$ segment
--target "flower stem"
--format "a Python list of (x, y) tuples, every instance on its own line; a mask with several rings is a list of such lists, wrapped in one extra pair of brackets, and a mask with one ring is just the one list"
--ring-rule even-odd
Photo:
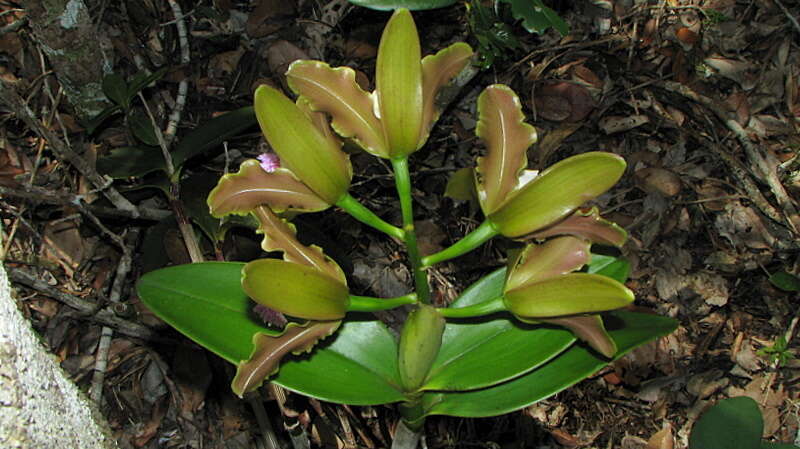
[(410, 176), (407, 156), (391, 159), (395, 176), (395, 181), (398, 194), (400, 200), (403, 223), (404, 239), (412, 267), (412, 271), (418, 300), (422, 303), (430, 303), (430, 290), (427, 277), (427, 273), (424, 269), (418, 247), (414, 226)]
[(355, 199), (349, 193), (345, 193), (345, 195), (335, 204), (339, 207), (343, 209), (356, 219), (367, 225), (403, 241), (405, 234), (403, 230), (386, 222), (372, 212)]
[(462, 255), (474, 249), (499, 234), (492, 223), (486, 219), (480, 226), (449, 247), (437, 253), (422, 258), (423, 267), (428, 267), (437, 263), (445, 261)]
[(349, 299), (350, 301), (347, 311), (353, 311), (370, 312), (390, 309), (409, 304), (415, 304), (417, 301), (417, 297), (415, 293), (411, 293), (403, 296), (392, 298), (379, 298), (363, 296), (350, 295)]
[(467, 318), (483, 316), (498, 312), (505, 311), (506, 309), (502, 296), (494, 299), (469, 306), (456, 308), (437, 308), (437, 312), (446, 318)]

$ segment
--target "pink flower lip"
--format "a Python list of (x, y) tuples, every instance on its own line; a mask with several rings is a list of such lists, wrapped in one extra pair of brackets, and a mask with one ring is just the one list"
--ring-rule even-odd
[(256, 157), (260, 161), (260, 165), (265, 172), (269, 173), (273, 172), (281, 166), (279, 158), (277, 154), (273, 153), (263, 153)]

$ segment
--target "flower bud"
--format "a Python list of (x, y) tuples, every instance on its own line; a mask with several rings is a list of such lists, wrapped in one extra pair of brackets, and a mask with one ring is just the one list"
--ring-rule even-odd
[(405, 390), (411, 392), (418, 390), (425, 382), (431, 367), (437, 356), (440, 348), (446, 320), (431, 305), (420, 304), (409, 315), (401, 333), (399, 349), (399, 368), (401, 381)]

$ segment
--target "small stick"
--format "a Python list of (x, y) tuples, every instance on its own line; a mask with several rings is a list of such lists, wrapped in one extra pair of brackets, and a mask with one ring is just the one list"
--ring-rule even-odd
[[(167, 128), (164, 134), (166, 139), (167, 144), (171, 144), (176, 135), (178, 125), (186, 102), (188, 89), (188, 81), (185, 77), (179, 84), (175, 105), (169, 119)], [(176, 0), (167, 0), (172, 9), (179, 38), (179, 44), (181, 51), (181, 65), (188, 66), (191, 60), (186, 26), (183, 13), (180, 6)]]
[[(102, 399), (103, 386), (108, 362), (108, 355), (114, 331), (110, 326), (103, 326), (96, 354), (95, 363), (90, 390), (90, 397), (95, 403), (100, 404)], [(130, 246), (128, 246), (117, 236), (120, 241), (122, 252), (123, 253), (118, 264), (114, 281), (112, 284), (109, 299), (113, 305), (119, 303), (122, 295), (122, 289), (131, 268), (132, 260), (132, 247), (135, 247), (138, 237), (138, 229), (134, 228), (129, 233), (127, 237)]]
[(0, 79), (0, 99), (10, 107), (13, 112), (42, 138), (48, 142), (50, 148), (59, 159), (67, 161), (71, 164), (111, 201), (117, 208), (130, 211), (136, 218), (139, 214), (136, 206), (118, 192), (111, 184), (111, 180), (100, 176), (94, 168), (82, 157), (71, 148), (58, 136), (39, 121), (11, 84), (4, 80)]

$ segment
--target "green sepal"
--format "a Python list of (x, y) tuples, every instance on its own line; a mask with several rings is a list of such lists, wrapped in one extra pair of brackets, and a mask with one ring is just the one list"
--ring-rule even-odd
[(524, 186), (515, 192), (494, 212), (487, 217), (504, 236), (514, 238), (529, 234), (554, 224), (568, 216), (584, 203), (604, 193), (618, 181), (625, 169), (626, 163), (620, 156), (605, 152), (589, 152), (565, 159), (550, 167)]
[(255, 110), (257, 119), (266, 138), (285, 166), (321, 198), (329, 204), (335, 204), (348, 191), (351, 175), (348, 159), (339, 146), (321, 132), (298, 106), (279, 91), (266, 85), (260, 85), (255, 93)]
[(247, 263), (242, 271), (242, 288), (255, 301), (289, 316), (321, 321), (336, 320), (343, 318), (347, 310), (349, 294), (347, 286), (318, 270), (308, 266), (275, 259), (260, 259)]
[(381, 119), (389, 150), (389, 155), (392, 159), (405, 156), (417, 150), (422, 128), (423, 112), (421, 49), (416, 27), (410, 12), (406, 9), (397, 9), (384, 29), (379, 46), (376, 69), (376, 91)]

